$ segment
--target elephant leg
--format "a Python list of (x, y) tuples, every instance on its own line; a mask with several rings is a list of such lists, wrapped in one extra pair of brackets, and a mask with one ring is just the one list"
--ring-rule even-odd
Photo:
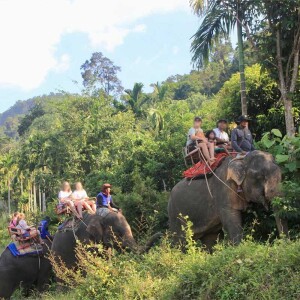
[(241, 212), (239, 210), (235, 210), (231, 208), (225, 208), (221, 213), (221, 218), (223, 226), (223, 227), (228, 234), (231, 241), (234, 245), (236, 245), (240, 243), (242, 239), (243, 235), (242, 220)]
[(278, 231), (280, 236), (283, 236), (288, 238), (289, 237), (288, 226), (287, 220), (281, 218), (277, 216), (275, 216), (275, 219)]
[(221, 231), (217, 232), (211, 233), (206, 234), (200, 239), (203, 246), (204, 246), (205, 250), (211, 253), (212, 251), (213, 246), (216, 245), (217, 241), (221, 238), (223, 237), (223, 232)]
[(170, 232), (172, 244), (174, 247), (178, 246), (183, 249), (184, 249), (185, 242), (186, 240), (184, 232), (182, 230), (182, 223), (177, 220), (176, 220), (174, 221), (173, 221), (170, 227)]
[(50, 278), (51, 276), (50, 271), (48, 274), (44, 274), (39, 276), (36, 287), (39, 292), (43, 292), (47, 290), (49, 288), (50, 284)]

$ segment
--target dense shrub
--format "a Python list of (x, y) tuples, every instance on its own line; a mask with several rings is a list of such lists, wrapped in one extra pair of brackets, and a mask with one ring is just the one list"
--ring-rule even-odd
[[(299, 279), (300, 271), (300, 241), (293, 242), (277, 240), (273, 245), (269, 244), (262, 245), (249, 240), (244, 242), (238, 247), (218, 245), (213, 256), (196, 248), (184, 254), (179, 250), (171, 247), (165, 239), (161, 246), (154, 249), (147, 254), (139, 256), (128, 253), (116, 254), (109, 260), (95, 256), (79, 244), (77, 253), (81, 263), (78, 272), (59, 267), (58, 275), (65, 280), (72, 289), (70, 296), (75, 299), (188, 299), (298, 299), (300, 295)], [(86, 278), (81, 275), (84, 271), (88, 272)]]

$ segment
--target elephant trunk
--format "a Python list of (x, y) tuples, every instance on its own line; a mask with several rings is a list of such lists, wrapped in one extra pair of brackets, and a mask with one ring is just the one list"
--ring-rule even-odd
[(125, 233), (123, 236), (123, 240), (122, 244), (123, 248), (128, 248), (132, 251), (135, 252), (139, 252), (139, 247), (133, 236), (132, 232), (130, 227), (128, 225), (128, 229), (127, 227)]
[(128, 248), (135, 253), (139, 254), (143, 254), (149, 251), (154, 245), (156, 241), (162, 237), (162, 233), (157, 233), (153, 235), (149, 238), (149, 239), (144, 246), (139, 246), (133, 237), (132, 234), (123, 239), (123, 244), (124, 248)]
[(160, 239), (162, 237), (162, 233), (159, 232), (152, 235), (143, 248), (142, 254), (143, 253), (148, 252), (154, 245), (156, 241)]

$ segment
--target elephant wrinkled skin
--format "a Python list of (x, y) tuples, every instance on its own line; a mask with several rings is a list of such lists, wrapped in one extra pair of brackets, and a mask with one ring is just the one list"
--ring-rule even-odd
[[(222, 165), (214, 172), (226, 185), (219, 180), (214, 176), (208, 178), (208, 184), (212, 194), (211, 198), (207, 184), (205, 179), (188, 181), (187, 179), (181, 180), (172, 190), (168, 205), (168, 211), (170, 227), (171, 232), (175, 233), (175, 242), (184, 241), (184, 236), (182, 229), (183, 221), (180, 215), (189, 217), (193, 224), (194, 239), (200, 239), (209, 250), (216, 241), (223, 228), (229, 234), (229, 238), (233, 243), (238, 244), (242, 238), (242, 221), (241, 212), (245, 210), (251, 202), (260, 203), (266, 207), (268, 207), (272, 198), (280, 194), (279, 189), (279, 185), (281, 181), (281, 172), (279, 167), (275, 163), (272, 155), (261, 151), (253, 151), (242, 160), (233, 159), (229, 157), (224, 160)], [(243, 191), (239, 196), (236, 192), (239, 185)], [(277, 219), (277, 224), (281, 224)]]
[(59, 257), (63, 260), (67, 267), (75, 267), (77, 260), (75, 255), (76, 239), (85, 244), (90, 243), (102, 244), (107, 248), (113, 247), (116, 248), (122, 247), (123, 249), (128, 248), (137, 253), (142, 253), (148, 250), (161, 235), (159, 233), (152, 236), (145, 246), (139, 246), (136, 242), (134, 238), (130, 227), (124, 216), (120, 213), (111, 212), (105, 218), (97, 215), (89, 215), (84, 217), (84, 223), (82, 222), (76, 232), (70, 231), (56, 233), (53, 242), (51, 250), (56, 257)]
[(9, 299), (13, 293), (17, 288), (21, 286), (25, 289), (29, 289), (34, 288), (41, 292), (46, 290), (50, 280), (52, 269), (50, 262), (47, 258), (48, 253), (51, 246), (49, 240), (44, 240), (45, 244), (43, 247), (44, 249), (44, 255), (40, 256), (32, 256), (14, 257), (8, 249), (4, 250), (0, 257), (0, 299)]

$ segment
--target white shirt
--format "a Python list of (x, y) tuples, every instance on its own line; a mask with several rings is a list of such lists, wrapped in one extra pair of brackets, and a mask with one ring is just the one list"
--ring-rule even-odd
[(68, 192), (62, 191), (60, 191), (58, 195), (59, 200), (66, 199), (64, 198), (68, 198), (72, 195), (72, 191)]
[(88, 196), (85, 190), (84, 189), (77, 191), (76, 189), (73, 193), (73, 195), (74, 199), (79, 200), (83, 199), (88, 198)]
[(224, 131), (222, 131), (218, 128), (216, 128), (212, 130), (215, 132), (217, 138), (224, 140), (227, 142), (229, 142), (229, 138), (228, 134)]
[(22, 234), (26, 233), (27, 232), (26, 228), (27, 229), (30, 227), (26, 224), (28, 223), (24, 220), (20, 220), (17, 226), (16, 227), (16, 228), (21, 229)]
[(196, 135), (200, 132), (201, 133), (203, 133), (203, 130), (200, 128), (196, 129), (193, 127), (189, 129), (187, 137), (187, 141), (186, 146), (188, 146), (192, 144), (194, 142), (191, 137), (194, 135)]

